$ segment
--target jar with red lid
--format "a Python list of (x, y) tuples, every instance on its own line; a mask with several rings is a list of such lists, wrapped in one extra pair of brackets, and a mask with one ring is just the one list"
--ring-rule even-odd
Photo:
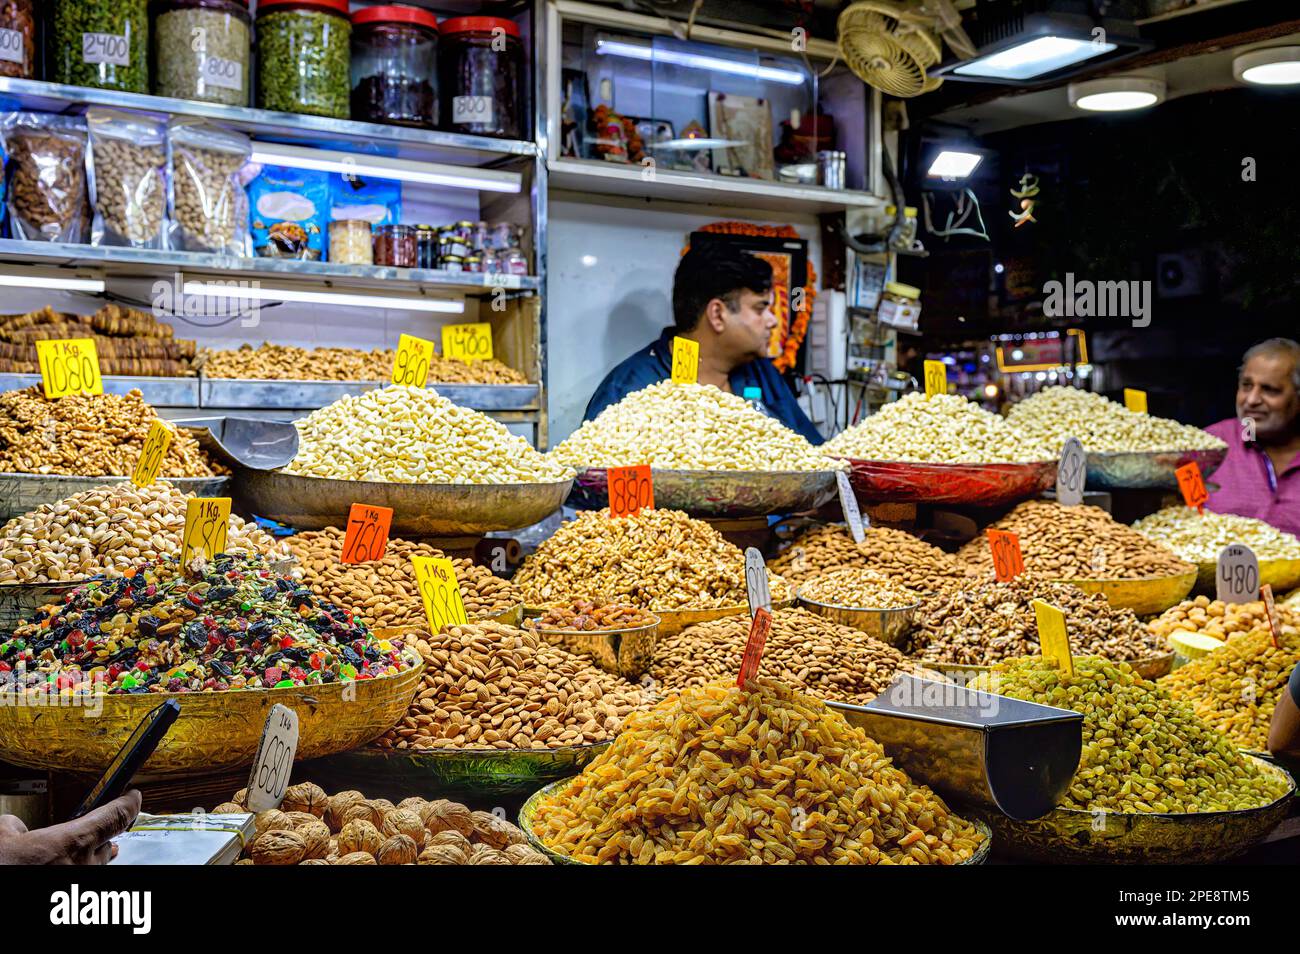
[(348, 0), (258, 0), (256, 21), (258, 72), (257, 104), (260, 108), (285, 112), (304, 113), (344, 119), (349, 118), (351, 85), (350, 54), (351, 23)]
[(523, 128), (522, 76), (524, 71), (523, 46), (519, 26), (509, 19), (493, 17), (463, 17), (446, 20), (441, 24), (441, 48), (439, 52), (439, 69), (443, 128), (458, 133), (520, 139)]
[(358, 10), (352, 15), (351, 92), (352, 119), (371, 122), (433, 128), (438, 120), (436, 61), (439, 30), (436, 16), (427, 10), (405, 5), (382, 5)]

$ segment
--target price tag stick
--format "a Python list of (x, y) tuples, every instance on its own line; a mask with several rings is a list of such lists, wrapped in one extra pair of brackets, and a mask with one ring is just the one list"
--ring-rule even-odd
[(677, 336), (673, 340), (673, 354), (671, 378), (674, 383), (698, 383), (699, 346), (698, 342), (688, 338)]
[(856, 544), (863, 544), (865, 537), (865, 522), (860, 510), (856, 496), (852, 488), (848, 475), (843, 472), (837, 472), (836, 476), (841, 507), (847, 524)]
[(347, 565), (382, 560), (385, 554), (394, 511), (390, 508), (358, 503), (353, 503), (350, 508), (347, 527), (339, 561)]
[(427, 384), (429, 366), (434, 353), (434, 347), (431, 341), (402, 333), (399, 339), (399, 343), (395, 358), (391, 380), (393, 384), (424, 388)]
[(1176, 469), (1175, 474), (1186, 505), (1204, 513), (1204, 505), (1208, 499), (1208, 493), (1205, 487), (1199, 464), (1194, 460)]
[(468, 621), (454, 567), (450, 559), (414, 556), (412, 562), (431, 632), (436, 634), (448, 625), (465, 625)]
[(156, 418), (151, 425), (131, 478), (132, 482), (136, 487), (143, 488), (150, 486), (157, 479), (164, 462), (173, 437), (171, 428)]
[(1281, 649), (1279, 637), (1280, 629), (1274, 597), (1271, 584), (1264, 584), (1261, 588), (1260, 594), (1265, 606), (1266, 614), (1269, 622), (1271, 639), (1275, 648)]
[(1040, 647), (1044, 658), (1053, 663), (1067, 675), (1074, 675), (1074, 670), (1064, 614), (1062, 610), (1041, 600), (1034, 599), (1032, 604), (1035, 611)]
[(946, 365), (943, 361), (933, 360), (925, 360), (924, 365), (925, 390), (927, 398), (939, 394), (948, 394)]
[(249, 811), (258, 812), (279, 808), (290, 780), (299, 735), (299, 721), (296, 711), (276, 702), (268, 715), (248, 780), (246, 805)]
[(654, 509), (653, 479), (650, 465), (639, 465), (634, 467), (612, 467), (607, 470), (607, 490), (611, 517), (624, 517), (638, 514), (642, 508)]
[(1008, 582), (1026, 571), (1018, 535), (1012, 532), (989, 528), (987, 532), (994, 563), (995, 577), (998, 582)]
[(754, 615), (736, 684), (742, 688), (757, 675), (766, 641), (771, 629), (773, 615), (766, 609), (760, 607)]
[(182, 540), (181, 565), (186, 567), (194, 557), (200, 554), (207, 560), (212, 560), (219, 554), (225, 552), (231, 505), (231, 497), (217, 498), (191, 498), (186, 501), (186, 517)]

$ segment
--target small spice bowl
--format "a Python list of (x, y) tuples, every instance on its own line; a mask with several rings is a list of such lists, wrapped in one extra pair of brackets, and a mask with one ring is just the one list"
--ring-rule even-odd
[(810, 611), (837, 623), (857, 629), (892, 646), (901, 647), (911, 631), (915, 614), (920, 602), (908, 606), (891, 608), (849, 607), (815, 601), (797, 593), (798, 603)]
[(539, 627), (536, 619), (529, 619), (525, 625), (547, 640), (572, 652), (590, 656), (604, 670), (627, 679), (636, 679), (644, 673), (648, 667), (658, 639), (660, 618), (652, 615), (652, 622), (631, 628), (582, 630)]

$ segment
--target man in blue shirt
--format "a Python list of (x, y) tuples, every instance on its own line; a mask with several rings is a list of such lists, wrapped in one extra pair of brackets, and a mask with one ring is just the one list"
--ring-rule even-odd
[(689, 338), (699, 343), (698, 381), (742, 396), (747, 388), (760, 388), (763, 403), (771, 415), (815, 444), (823, 443), (823, 437), (798, 405), (796, 399), (767, 356), (769, 337), (778, 320), (772, 313), (772, 271), (768, 262), (722, 243), (690, 249), (682, 258), (675, 273), (673, 293), (674, 325), (665, 329), (658, 339), (620, 363), (604, 379), (589, 402), (584, 419), (589, 420), (630, 393), (671, 377), (673, 336)]

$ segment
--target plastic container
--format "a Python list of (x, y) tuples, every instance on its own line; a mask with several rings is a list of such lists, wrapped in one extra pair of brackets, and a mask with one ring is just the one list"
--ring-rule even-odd
[(368, 265), (373, 263), (373, 240), (371, 223), (361, 219), (348, 219), (330, 222), (328, 233), (328, 258), (331, 263)]
[(37, 12), (34, 7), (34, 0), (6, 0), (0, 4), (0, 76), (27, 79), (35, 78), (37, 70), (38, 42)]
[(138, 93), (148, 93), (149, 18), (147, 0), (53, 0), (50, 24), (51, 80), (62, 84), (113, 89)]
[(426, 10), (403, 5), (384, 5), (359, 10), (352, 15), (351, 68), (351, 116), (356, 120), (388, 124), (433, 128), (438, 121), (437, 72), (438, 23), (435, 15)]
[(877, 310), (877, 318), (881, 323), (892, 327), (915, 331), (919, 329), (919, 319), (921, 308), (919, 300), (920, 290), (913, 286), (890, 282), (885, 285)]
[(524, 69), (523, 46), (518, 25), (508, 19), (492, 17), (462, 17), (444, 21), (441, 26), (441, 47), (438, 58), (442, 105), (441, 124), (444, 129), (458, 133), (520, 139), (523, 127), (523, 101), (521, 77)]
[(259, 0), (256, 21), (258, 68), (257, 106), (264, 109), (347, 119), (350, 113), (351, 72), (351, 23), (348, 13), (348, 0)]
[(239, 106), (249, 105), (252, 28), (246, 0), (156, 0), (151, 7), (155, 71), (152, 90), (156, 95)]
[(411, 268), (418, 267), (418, 250), (416, 230), (408, 225), (384, 225), (373, 229), (373, 248), (374, 264), (378, 265)]

